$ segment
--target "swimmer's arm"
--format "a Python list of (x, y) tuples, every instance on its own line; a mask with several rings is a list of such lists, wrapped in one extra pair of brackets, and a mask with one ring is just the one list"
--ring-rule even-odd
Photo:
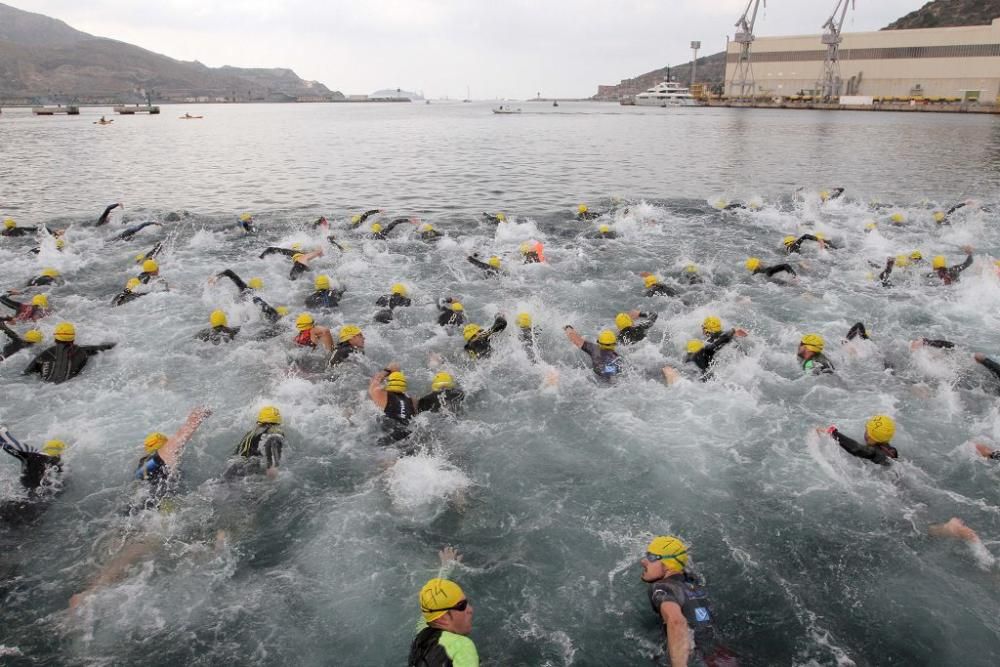
[(564, 328), (565, 333), (570, 342), (575, 346), (582, 349), (585, 341), (575, 330), (572, 326), (566, 325)]
[(369, 384), (368, 392), (371, 399), (379, 408), (384, 409), (387, 403), (387, 392), (382, 385), (383, 381), (387, 378), (390, 373), (390, 369), (386, 368), (381, 370), (372, 377)]
[(1000, 364), (981, 354), (975, 354), (974, 359), (989, 370), (1000, 379)]
[(116, 203), (106, 207), (106, 208), (99, 218), (98, 223), (97, 221), (96, 226), (101, 226), (107, 223), (111, 211), (118, 207), (123, 205), (120, 203)]
[(237, 287), (242, 292), (247, 289), (248, 289), (246, 284), (235, 272), (230, 269), (227, 269), (217, 274), (216, 273), (216, 278), (225, 277), (229, 278)]
[(172, 466), (176, 465), (179, 455), (181, 449), (193, 435), (198, 428), (205, 419), (213, 413), (208, 407), (199, 407), (192, 410), (184, 424), (163, 446), (159, 453), (161, 458), (168, 466)]
[(842, 434), (834, 428), (830, 433), (831, 437), (847, 452), (856, 457), (865, 459), (875, 461), (876, 455), (874, 448), (868, 447)]
[(660, 604), (660, 614), (666, 628), (669, 657), (672, 665), (688, 665), (690, 649), (688, 625), (679, 605), (675, 602), (667, 602)]

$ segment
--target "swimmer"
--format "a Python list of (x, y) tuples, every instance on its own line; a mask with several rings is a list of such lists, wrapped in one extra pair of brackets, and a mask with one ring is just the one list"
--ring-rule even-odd
[(434, 241), (438, 240), (444, 236), (441, 232), (437, 231), (430, 223), (423, 223), (418, 230), (418, 239), (425, 241)]
[(28, 349), (43, 341), (43, 335), (41, 331), (37, 329), (32, 329), (26, 332), (23, 338), (9, 327), (6, 322), (0, 320), (0, 330), (10, 341), (4, 346), (0, 352), (0, 363), (23, 349)]
[(338, 333), (338, 343), (328, 363), (329, 367), (334, 367), (350, 358), (353, 355), (359, 354), (364, 355), (365, 340), (364, 335), (360, 328), (355, 325), (348, 324), (341, 327)]
[(371, 227), (370, 233), (366, 237), (375, 240), (386, 240), (389, 233), (398, 226), (405, 223), (418, 224), (418, 223), (415, 219), (405, 218), (397, 218), (384, 227), (378, 223), (374, 223)]
[(534, 246), (527, 242), (520, 243), (519, 250), (524, 264), (542, 263), (544, 259), (539, 249), (540, 244), (536, 243)]
[(54, 482), (63, 472), (61, 457), (67, 445), (61, 440), (47, 440), (40, 451), (24, 445), (11, 435), (5, 426), (0, 425), (0, 449), (17, 459), (21, 464), (21, 472), (20, 479), (21, 485), (31, 493), (36, 492), (42, 485)]
[(452, 375), (446, 372), (439, 372), (432, 378), (432, 392), (418, 399), (416, 408), (418, 413), (423, 412), (435, 412), (447, 408), (457, 409), (465, 399), (465, 393), (456, 383)]
[(974, 249), (970, 246), (965, 246), (961, 249), (967, 254), (967, 258), (963, 263), (951, 267), (947, 267), (946, 258), (940, 255), (934, 257), (932, 261), (932, 266), (933, 272), (927, 276), (939, 278), (943, 285), (949, 285), (959, 280), (959, 276), (961, 272), (970, 267), (973, 262), (973, 254)]
[(64, 282), (57, 270), (53, 268), (44, 268), (39, 275), (29, 281), (26, 285), (26, 287), (32, 287), (54, 285), (62, 284)]
[(965, 201), (957, 204), (951, 207), (946, 211), (934, 211), (933, 218), (936, 223), (940, 225), (950, 225), (950, 216), (957, 211), (973, 203), (972, 201)]
[(484, 212), (480, 215), (488, 222), (495, 225), (498, 225), (506, 221), (506, 217), (503, 212), (499, 212), (495, 214), (491, 214)]
[(143, 285), (162, 285), (165, 290), (170, 291), (166, 281), (161, 277), (158, 263), (153, 259), (148, 259), (143, 262), (141, 267), (142, 271), (137, 277)]
[(329, 276), (322, 274), (315, 278), (314, 283), (315, 291), (306, 297), (305, 303), (306, 307), (312, 309), (327, 310), (332, 309), (337, 307), (347, 288), (339, 287), (335, 289), (331, 288), (331, 284)]
[(320, 216), (317, 220), (312, 223), (312, 228), (316, 229), (320, 227), (327, 229), (329, 228), (329, 223), (325, 216)]
[(702, 578), (688, 569), (688, 548), (680, 539), (671, 535), (662, 535), (653, 539), (647, 547), (644, 557), (640, 560), (642, 581), (648, 584), (648, 597), (653, 611), (662, 623), (670, 665), (687, 666), (692, 651), (698, 658), (698, 663), (713, 667), (738, 667), (737, 656), (719, 642), (715, 624), (715, 613)]
[(1000, 460), (1000, 450), (996, 450), (992, 449), (986, 445), (977, 442), (975, 446), (978, 454), (984, 458), (992, 460)]
[(700, 274), (697, 265), (693, 264), (687, 264), (685, 267), (683, 272), (679, 278), (680, 281), (690, 285), (704, 284), (704, 280)]
[(891, 417), (884, 415), (875, 415), (866, 422), (864, 437), (864, 445), (840, 433), (834, 425), (824, 428), (820, 427), (816, 429), (817, 433), (830, 435), (844, 450), (856, 457), (868, 460), (879, 465), (889, 466), (892, 460), (898, 458), (898, 451), (889, 444), (895, 433), (895, 422)]
[(516, 322), (518, 329), (518, 338), (532, 363), (538, 363), (537, 339), (541, 333), (541, 329), (533, 325), (532, 318), (530, 314), (526, 312), (520, 312), (516, 318)]
[(614, 239), (618, 238), (617, 233), (611, 229), (608, 225), (602, 223), (599, 227), (597, 232), (591, 236), (591, 238), (602, 239)]
[(479, 667), (480, 661), (474, 642), (467, 636), (472, 632), (473, 607), (460, 586), (454, 582), (444, 578), (433, 578), (422, 587), (419, 596), (423, 625), (411, 644), (407, 667)]
[[(715, 356), (723, 347), (731, 342), (734, 338), (747, 336), (747, 332), (742, 329), (735, 328), (717, 335), (712, 342), (706, 343), (700, 340), (694, 339), (687, 341), (685, 362), (695, 364), (701, 372), (699, 379), (704, 382), (712, 378), (711, 368)], [(665, 366), (662, 370), (665, 379), (668, 385), (675, 384), (681, 377), (677, 370), (669, 366)]]
[(99, 218), (95, 225), (96, 226), (102, 226), (108, 223), (110, 214), (114, 209), (119, 208), (125, 209), (122, 203), (114, 203), (114, 204), (107, 206)]
[(274, 254), (280, 254), (289, 257), (293, 257), (302, 252), (302, 244), (298, 243), (293, 243), (291, 248), (285, 248), (274, 246), (270, 246), (264, 249), (259, 256), (259, 259), (263, 259), (268, 256)]
[(327, 352), (333, 352), (333, 344), (330, 330), (326, 327), (316, 325), (312, 316), (308, 313), (302, 313), (297, 318), (295, 322), (295, 327), (299, 332), (293, 340), (296, 346), (305, 347), (316, 348), (318, 344), (323, 346)]
[(354, 229), (364, 224), (369, 217), (378, 213), (382, 213), (383, 209), (372, 209), (361, 214), (352, 216), (350, 224)]
[(803, 242), (808, 240), (817, 242), (820, 247), (826, 249), (837, 249), (839, 248), (829, 241), (821, 234), (804, 234), (796, 239), (794, 236), (784, 236), (783, 243), (786, 254), (799, 253)]
[(657, 296), (661, 295), (665, 296), (674, 297), (679, 296), (677, 291), (661, 282), (659, 278), (653, 274), (648, 272), (640, 272), (640, 276), (644, 277), (644, 283), (645, 291), (644, 296), (649, 297)]
[(115, 241), (127, 241), (132, 239), (136, 233), (149, 226), (162, 226), (160, 222), (149, 221), (136, 225), (132, 226), (123, 231), (119, 236), (115, 237)]
[(761, 265), (759, 258), (751, 257), (745, 261), (745, 267), (754, 275), (760, 274), (770, 278), (781, 272), (785, 272), (791, 274), (794, 278), (797, 274), (790, 264), (784, 263), (769, 267)]
[(259, 232), (254, 224), (254, 218), (248, 211), (240, 215), (238, 219), (238, 224), (241, 231), (246, 235), (255, 235)]
[(159, 254), (162, 248), (162, 242), (157, 242), (150, 251), (136, 255), (135, 259), (137, 264), (141, 264), (148, 260), (152, 259)]
[(866, 328), (863, 322), (856, 322), (849, 330), (846, 336), (846, 341), (849, 341), (858, 338), (865, 340), (870, 340), (870, 338)]
[(463, 329), (463, 337), (465, 341), (464, 349), (471, 359), (475, 359), (488, 357), (492, 354), (491, 340), (494, 335), (506, 329), (507, 321), (502, 313), (497, 313), (490, 329), (484, 329), (476, 324), (466, 324)]
[(0, 236), (7, 237), (23, 237), (35, 234), (39, 231), (39, 227), (18, 227), (15, 221), (11, 218), (6, 218), (4, 221), (4, 227), (2, 231), (0, 231)]
[(39, 374), (42, 382), (61, 383), (78, 375), (86, 365), (90, 357), (115, 347), (116, 343), (79, 346), (74, 343), (76, 334), (74, 324), (67, 322), (62, 322), (56, 325), (54, 332), (55, 345), (48, 348), (37, 355), (23, 371), (23, 375)]
[[(702, 332), (705, 339), (706, 343), (714, 343), (725, 335), (723, 332), (723, 327), (721, 319), (716, 316), (708, 316), (703, 320), (702, 327)], [(748, 335), (744, 329), (730, 329), (729, 331), (733, 336), (742, 337)]]
[(465, 324), (464, 306), (453, 297), (438, 299), (437, 306), (440, 313), (438, 319), (438, 326), (461, 326)]
[[(885, 287), (892, 287), (892, 283), (890, 279), (892, 271), (897, 262), (897, 258), (888, 256), (884, 269), (878, 276), (880, 283)], [(909, 262), (899, 264), (901, 267), (905, 267)]]
[(276, 478), (281, 459), (284, 443), (284, 435), (281, 427), (283, 419), (277, 407), (269, 405), (260, 409), (255, 427), (245, 434), (233, 452), (233, 456), (240, 456), (240, 460), (231, 464), (224, 474), (226, 480), (262, 472), (272, 479)]
[(209, 283), (214, 285), (219, 278), (224, 277), (229, 278), (238, 289), (242, 299), (248, 299), (260, 308), (263, 316), (268, 321), (274, 323), (279, 321), (283, 315), (287, 313), (287, 309), (280, 306), (276, 308), (272, 306), (256, 294), (257, 290), (263, 289), (264, 285), (262, 280), (258, 277), (254, 277), (245, 282), (229, 268), (209, 279)]
[(801, 362), (802, 370), (814, 375), (825, 374), (832, 374), (835, 370), (832, 363), (823, 353), (825, 342), (821, 336), (814, 333), (804, 335), (798, 346), (797, 355)]
[(618, 313), (615, 319), (615, 324), (619, 331), (617, 338), (618, 343), (624, 345), (630, 345), (644, 340), (648, 331), (655, 323), (658, 317), (658, 313), (648, 312), (642, 312), (636, 309), (631, 311)]
[(374, 317), (375, 322), (386, 323), (393, 319), (393, 312), (395, 308), (402, 307), (411, 307), (412, 301), (408, 296), (408, 291), (405, 285), (397, 283), (391, 286), (390, 294), (380, 296), (374, 304), (384, 309), (377, 312)]
[(10, 298), (11, 295), (17, 295), (21, 292), (11, 289), (5, 294), (0, 296), (0, 303), (14, 310), (16, 314), (4, 318), (0, 318), (4, 321), (12, 321), (16, 322), (33, 321), (40, 319), (48, 315), (51, 311), (49, 304), (48, 298), (46, 294), (38, 294), (33, 296), (30, 304), (21, 303)]
[(407, 379), (397, 363), (393, 362), (373, 376), (369, 384), (368, 393), (373, 403), (379, 408), (383, 410), (383, 428), (389, 432), (388, 441), (400, 441), (409, 435), (409, 422), (417, 412), (413, 400), (405, 393), (407, 388)]
[(577, 209), (576, 219), (581, 221), (597, 219), (602, 215), (600, 212), (594, 212), (590, 211), (587, 205), (580, 203)]
[(612, 330), (604, 330), (599, 333), (596, 344), (582, 338), (571, 325), (566, 325), (563, 330), (570, 342), (590, 357), (591, 364), (593, 372), (602, 380), (611, 381), (624, 371), (623, 361), (616, 350), (617, 338)]
[(999, 364), (988, 357), (984, 354), (980, 353), (976, 353), (973, 358), (978, 363), (982, 365), (992, 373), (996, 377), (1000, 380), (1000, 364)]
[(487, 277), (497, 277), (501, 275), (506, 275), (506, 271), (501, 267), (501, 259), (497, 256), (491, 256), (486, 262), (480, 261), (478, 252), (466, 258), (471, 264), (484, 271)]
[(224, 311), (216, 309), (210, 315), (210, 328), (204, 329), (198, 332), (194, 337), (198, 340), (211, 343), (215, 345), (226, 342), (231, 342), (239, 332), (239, 327), (232, 328), (228, 327), (227, 317)]
[(199, 407), (192, 410), (182, 427), (171, 438), (160, 432), (150, 432), (144, 440), (144, 453), (137, 465), (133, 476), (135, 480), (145, 481), (155, 486), (162, 486), (168, 481), (180, 459), (180, 454), (184, 446), (204, 420), (213, 413), (209, 408)]
[(124, 305), (139, 298), (147, 294), (147, 292), (137, 290), (142, 285), (138, 278), (133, 277), (128, 280), (123, 291), (114, 297), (111, 303), (112, 308)]
[[(62, 238), (57, 238), (55, 241), (55, 247), (57, 251), (61, 253), (65, 248), (65, 240)], [(37, 246), (28, 251), (32, 254), (37, 255), (41, 253), (41, 246)]]
[(307, 253), (298, 253), (292, 256), (293, 263), (289, 273), (289, 280), (296, 280), (306, 271), (310, 269), (309, 262), (315, 258), (323, 256), (323, 250), (321, 248)]

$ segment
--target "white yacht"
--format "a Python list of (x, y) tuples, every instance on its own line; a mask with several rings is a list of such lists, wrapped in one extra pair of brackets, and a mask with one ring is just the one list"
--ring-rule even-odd
[(655, 106), (659, 107), (678, 106), (696, 106), (696, 100), (691, 94), (689, 89), (676, 82), (665, 81), (641, 93), (634, 96), (634, 103), (639, 106)]

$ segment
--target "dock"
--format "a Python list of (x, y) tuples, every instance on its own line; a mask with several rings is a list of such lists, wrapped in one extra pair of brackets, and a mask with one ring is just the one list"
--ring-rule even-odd
[(114, 107), (114, 112), (123, 115), (133, 115), (137, 113), (146, 113), (152, 115), (156, 115), (160, 113), (160, 109), (159, 106), (137, 106), (118, 106)]
[(901, 102), (883, 102), (872, 104), (857, 105), (834, 102), (808, 101), (795, 101), (785, 100), (781, 101), (763, 100), (747, 101), (710, 99), (705, 106), (714, 107), (772, 109), (838, 110), (847, 111), (936, 113), (995, 114), (1000, 114), (1000, 105), (986, 104), (953, 103), (949, 104)]
[(53, 107), (32, 107), (32, 114), (39, 116), (49, 116), (58, 114), (75, 115), (79, 115), (80, 113), (79, 106), (72, 105), (66, 106), (59, 106)]

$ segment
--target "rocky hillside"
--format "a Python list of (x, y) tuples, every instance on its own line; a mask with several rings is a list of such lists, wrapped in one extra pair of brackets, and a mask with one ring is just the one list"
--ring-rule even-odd
[(919, 9), (904, 16), (883, 29), (890, 30), (986, 25), (991, 23), (994, 18), (1000, 17), (1000, 0), (932, 0)]
[(278, 101), (344, 99), (340, 93), (331, 91), (321, 83), (302, 80), (290, 69), (209, 68), (198, 62), (179, 61), (123, 42), (94, 36), (74, 29), (61, 21), (0, 4), (0, 103), (69, 102), (144, 102), (148, 95), (155, 101)]

